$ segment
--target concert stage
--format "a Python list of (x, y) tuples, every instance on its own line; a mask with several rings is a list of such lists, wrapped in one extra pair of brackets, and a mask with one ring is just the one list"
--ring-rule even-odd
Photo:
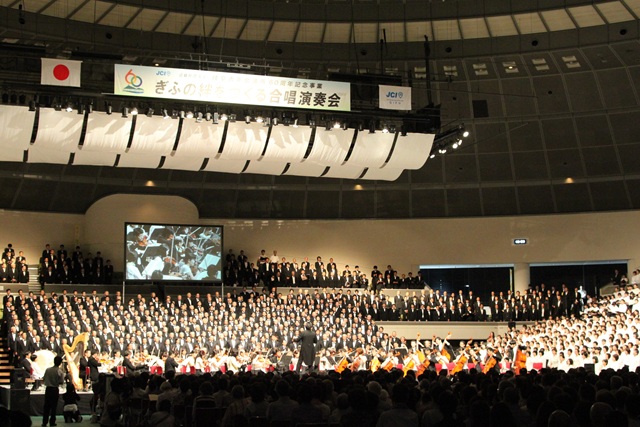
[[(0, 387), (0, 403), (12, 410), (17, 410), (25, 413), (30, 416), (41, 416), (43, 411), (45, 388), (41, 387), (38, 391), (31, 391), (30, 388), (20, 389), (11, 389), (10, 386), (4, 385)], [(78, 392), (80, 399), (78, 406), (79, 410), (82, 415), (91, 415), (90, 402), (93, 396), (93, 392)], [(58, 422), (62, 422), (63, 406), (62, 398), (59, 398), (57, 414), (59, 418)], [(60, 397), (67, 390), (60, 388)]]

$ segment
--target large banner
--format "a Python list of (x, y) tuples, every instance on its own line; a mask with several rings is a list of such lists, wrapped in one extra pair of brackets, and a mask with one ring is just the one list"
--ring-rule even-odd
[(223, 103), (275, 107), (337, 111), (350, 111), (351, 100), (349, 83), (307, 79), (301, 79), (221, 72), (125, 65), (115, 64), (114, 93), (120, 95), (177, 100), (185, 100), (201, 102)]
[(383, 109), (402, 110), (411, 110), (411, 87), (410, 87), (379, 85), (379, 108)]

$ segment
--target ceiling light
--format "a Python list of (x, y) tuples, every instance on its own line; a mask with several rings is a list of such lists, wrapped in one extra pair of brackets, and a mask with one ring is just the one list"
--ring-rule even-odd
[(466, 130), (464, 130), (462, 136), (465, 138), (469, 136), (470, 134), (470, 132)]
[(435, 156), (435, 153), (431, 153), (429, 157), (431, 159), (435, 158), (436, 154)]
[(457, 149), (459, 145), (458, 144), (456, 141), (452, 146), (453, 149)]

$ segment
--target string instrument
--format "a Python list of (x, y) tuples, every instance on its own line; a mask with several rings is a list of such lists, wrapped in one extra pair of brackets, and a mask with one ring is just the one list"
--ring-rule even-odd
[(358, 356), (351, 365), (351, 370), (352, 372), (356, 372), (358, 370), (361, 363), (361, 360), (359, 356)]
[(454, 375), (459, 372), (461, 372), (468, 361), (467, 355), (463, 353), (460, 356), (455, 364), (455, 365), (450, 374)]
[(347, 368), (349, 364), (348, 360), (345, 355), (345, 357), (342, 358), (340, 362), (336, 365), (335, 370), (337, 373), (341, 373)]
[(390, 372), (393, 368), (394, 364), (392, 359), (390, 357), (389, 359), (385, 364), (381, 366), (381, 369), (385, 370), (388, 372)]
[(370, 369), (372, 373), (376, 372), (381, 367), (381, 363), (379, 359), (376, 357), (375, 356), (371, 362), (371, 364)]
[(492, 356), (490, 356), (485, 364), (485, 365), (482, 371), (485, 374), (489, 372), (490, 370), (494, 368), (497, 362), (497, 360)]
[(406, 376), (408, 372), (409, 371), (415, 368), (415, 363), (413, 359), (412, 359), (404, 366), (403, 371), (403, 376)]
[(426, 369), (430, 366), (430, 360), (426, 358), (418, 365), (417, 370), (417, 374), (416, 376), (418, 377), (424, 373)]
[(80, 390), (84, 388), (83, 383), (79, 376), (79, 360), (87, 346), (89, 338), (89, 332), (83, 332), (74, 338), (71, 346), (63, 343), (63, 349), (67, 365), (67, 369), (71, 377), (71, 381), (76, 389)]
[(419, 361), (422, 363), (427, 359), (426, 356), (422, 350), (418, 350), (416, 353)]
[(520, 370), (526, 368), (526, 363), (527, 357), (526, 353), (518, 349), (516, 352), (515, 362), (514, 360), (515, 375), (520, 375)]

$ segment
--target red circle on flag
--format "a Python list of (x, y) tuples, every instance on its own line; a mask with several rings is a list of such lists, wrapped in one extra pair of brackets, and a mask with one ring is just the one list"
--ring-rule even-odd
[(61, 81), (65, 80), (69, 77), (70, 73), (70, 71), (68, 67), (62, 64), (59, 64), (54, 67), (53, 71), (53, 75), (56, 79)]

